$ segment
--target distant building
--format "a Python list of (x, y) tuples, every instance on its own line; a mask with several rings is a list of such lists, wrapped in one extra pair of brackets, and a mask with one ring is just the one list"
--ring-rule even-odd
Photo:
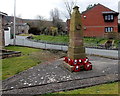
[[(20, 18), (16, 17), (16, 34), (20, 34), (23, 33), (27, 34), (29, 29), (29, 26), (27, 22), (26, 24), (22, 18)], [(7, 21), (8, 26), (12, 27), (11, 28), (10, 32), (11, 32), (12, 35), (14, 32), (14, 26), (13, 28), (14, 21), (14, 17), (12, 16), (6, 16), (5, 21), (6, 23)]]
[[(20, 34), (25, 33), (23, 34), (28, 34), (28, 30), (30, 29), (29, 25), (26, 23), (16, 23), (16, 34)], [(11, 34), (15, 33), (14, 32), (14, 28), (12, 23), (11, 28)]]
[(120, 0), (118, 3), (118, 13), (119, 11), (118, 20), (119, 25), (120, 23)]
[[(89, 9), (85, 11), (81, 14), (83, 26), (83, 33), (85, 37), (105, 37), (107, 33), (114, 32), (118, 32), (118, 15), (119, 13), (112, 10), (106, 7), (101, 4), (98, 4)], [(69, 22), (71, 21), (68, 21), (68, 30), (69, 28)]]
[(5, 46), (4, 33), (4, 25), (5, 27), (4, 17), (8, 15), (7, 14), (2, 12), (0, 12), (0, 49), (1, 49)]

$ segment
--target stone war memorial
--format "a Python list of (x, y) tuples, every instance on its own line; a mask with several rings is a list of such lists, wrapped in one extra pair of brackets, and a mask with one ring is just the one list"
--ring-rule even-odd
[(70, 22), (70, 26), (69, 39), (68, 53), (66, 54), (68, 54), (67, 57), (64, 58), (64, 66), (72, 72), (78, 72), (82, 70), (86, 70), (87, 71), (92, 69), (92, 65), (90, 61), (89, 63), (89, 59), (86, 57), (85, 50), (83, 42), (83, 36), (82, 23), (81, 16), (79, 11), (79, 7), (77, 6), (76, 5), (73, 9), (73, 12), (71, 16)]

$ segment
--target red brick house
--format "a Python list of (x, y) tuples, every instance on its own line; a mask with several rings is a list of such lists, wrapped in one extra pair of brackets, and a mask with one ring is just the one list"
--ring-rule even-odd
[[(82, 19), (83, 27), (84, 36), (87, 37), (104, 37), (106, 33), (113, 32), (118, 32), (118, 14), (120, 14), (100, 4), (98, 4), (92, 7), (92, 8), (88, 10), (83, 12), (81, 15)], [(68, 24), (68, 28), (69, 26), (69, 21), (67, 22)]]

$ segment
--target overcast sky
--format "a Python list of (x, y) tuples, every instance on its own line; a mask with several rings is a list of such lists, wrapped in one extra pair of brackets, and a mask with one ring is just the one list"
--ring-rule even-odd
[[(16, 0), (16, 16), (23, 17), (21, 18), (28, 19), (35, 19), (37, 15), (44, 16), (44, 18), (49, 19), (50, 17), (50, 10), (56, 8), (58, 8), (61, 14), (62, 19), (64, 19), (64, 15), (61, 13), (66, 13), (65, 5), (64, 4), (64, 0)], [(80, 8), (80, 12), (84, 11), (89, 4), (101, 3), (102, 4), (107, 7), (108, 7), (113, 10), (118, 12), (118, 3), (120, 0), (77, 0), (77, 4)], [(9, 15), (13, 15), (14, 13), (14, 0), (1, 0), (0, 3), (1, 3), (0, 7), (0, 11), (7, 13)], [(70, 1), (72, 0), (67, 0)]]

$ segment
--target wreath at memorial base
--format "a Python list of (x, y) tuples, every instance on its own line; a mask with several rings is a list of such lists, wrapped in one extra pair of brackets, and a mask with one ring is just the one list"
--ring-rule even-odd
[(88, 58), (87, 57), (83, 59), (77, 59), (73, 60), (67, 57), (64, 57), (64, 62), (68, 64), (71, 68), (72, 71), (74, 72), (78, 72), (82, 70), (83, 70), (87, 71), (92, 70), (92, 65)]

